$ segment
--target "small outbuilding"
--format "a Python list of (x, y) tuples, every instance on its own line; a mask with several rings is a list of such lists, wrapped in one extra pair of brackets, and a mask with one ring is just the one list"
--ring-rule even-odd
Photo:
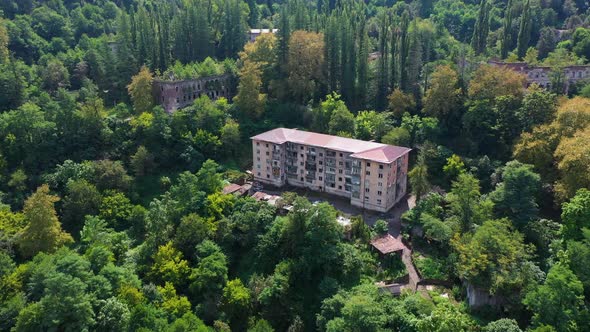
[(400, 253), (405, 249), (405, 245), (403, 244), (401, 240), (397, 239), (390, 234), (387, 234), (376, 238), (371, 241), (371, 245), (383, 256), (393, 253)]

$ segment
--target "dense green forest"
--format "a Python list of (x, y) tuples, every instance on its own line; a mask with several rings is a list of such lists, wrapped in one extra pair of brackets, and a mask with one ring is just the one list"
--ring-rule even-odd
[[(562, 70), (569, 65), (585, 65), (590, 57), (590, 4), (579, 0), (416, 0), (412, 1), (304, 0), (0, 0), (0, 331), (395, 331), (440, 332), (463, 331), (510, 332), (590, 331), (590, 81), (580, 80), (568, 86)], [(361, 217), (353, 217), (347, 237), (335, 218), (340, 213), (327, 203), (316, 204), (289, 192), (276, 207), (252, 198), (221, 194), (225, 184), (243, 181), (251, 161), (250, 135), (281, 126), (412, 147), (410, 189), (417, 205), (403, 215), (403, 238), (413, 249), (415, 265), (423, 278), (441, 280), (448, 285), (395, 297), (379, 291), (375, 282), (400, 278), (407, 273), (398, 257), (382, 258), (369, 248), (370, 239), (388, 231), (382, 220), (369, 228)], [(152, 98), (153, 77), (187, 78), (222, 74), (234, 76), (236, 94), (231, 100), (200, 97), (190, 106), (168, 115)], [(550, 67), (551, 89), (526, 84), (525, 77), (505, 67), (486, 64), (491, 59)], [(496, 301), (482, 306), (469, 305), (468, 290), (475, 289)], [(278, 28), (248, 43), (249, 28)], [(281, 205), (294, 206), (288, 214), (281, 213)]]

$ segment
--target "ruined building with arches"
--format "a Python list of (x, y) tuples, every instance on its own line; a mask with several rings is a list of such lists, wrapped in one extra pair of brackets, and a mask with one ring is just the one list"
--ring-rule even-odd
[(184, 80), (176, 80), (172, 77), (169, 79), (154, 79), (153, 86), (154, 97), (158, 104), (162, 106), (167, 113), (172, 113), (179, 109), (192, 105), (194, 101), (204, 95), (206, 95), (213, 100), (223, 97), (229, 99), (231, 98), (233, 92), (232, 85), (232, 76), (229, 74), (213, 76)]

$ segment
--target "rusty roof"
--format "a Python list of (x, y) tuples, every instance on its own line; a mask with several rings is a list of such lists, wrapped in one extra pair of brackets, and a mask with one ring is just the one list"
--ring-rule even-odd
[(352, 157), (385, 163), (390, 163), (412, 150), (408, 148), (388, 145), (380, 143), (342, 137), (286, 128), (277, 128), (252, 137), (251, 139), (263, 141), (276, 144), (281, 144), (288, 142), (319, 147), (332, 150), (352, 153)]
[(395, 238), (390, 234), (386, 234), (386, 235), (376, 238), (371, 241), (371, 245), (376, 249), (382, 254), (389, 254), (394, 252), (401, 251), (405, 249), (405, 245), (400, 240)]
[(230, 194), (238, 191), (243, 188), (240, 185), (231, 183), (223, 188), (222, 193), (225, 194)]

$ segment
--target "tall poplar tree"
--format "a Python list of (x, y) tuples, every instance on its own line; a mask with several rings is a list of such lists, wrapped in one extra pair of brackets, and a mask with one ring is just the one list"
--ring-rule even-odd
[(355, 108), (360, 109), (364, 109), (367, 105), (368, 79), (368, 56), (369, 38), (367, 32), (366, 17), (363, 15), (359, 23), (358, 43), (357, 70), (357, 86), (356, 90), (357, 94), (356, 98), (357, 104)]
[(339, 91), (339, 86), (341, 69), (340, 56), (341, 47), (340, 44), (341, 37), (339, 30), (338, 18), (336, 16), (336, 11), (333, 11), (328, 20), (324, 36), (325, 38), (326, 59), (328, 68), (328, 87), (330, 92), (334, 92)]
[(400, 80), (399, 84), (401, 89), (405, 92), (408, 92), (408, 74), (406, 66), (407, 66), (407, 58), (408, 54), (409, 44), (408, 32), (410, 23), (410, 19), (408, 11), (404, 11), (401, 22), (400, 27), (400, 33), (398, 45), (399, 52), (398, 53), (399, 64)]
[(243, 47), (246, 41), (246, 28), (245, 19), (242, 13), (240, 0), (227, 0), (223, 15), (223, 21), (222, 36), (220, 42), (220, 46), (222, 54), (227, 57), (235, 57), (237, 54)]
[(407, 74), (406, 78), (407, 82), (406, 88), (408, 93), (413, 93), (415, 101), (421, 101), (420, 80), (420, 76), (423, 64), (422, 57), (423, 53), (420, 32), (417, 25), (417, 20), (414, 20), (411, 25), (409, 36), (409, 43), (407, 60), (407, 64), (405, 67)]
[(340, 18), (341, 44), (341, 93), (343, 100), (349, 104), (352, 103), (355, 78), (355, 55), (354, 34), (352, 30), (353, 28), (350, 22), (352, 21), (351, 16), (345, 11)]
[(531, 32), (532, 20), (531, 15), (530, 0), (526, 0), (521, 19), (519, 32), (518, 36), (517, 47), (517, 54), (519, 58), (523, 58), (525, 55), (529, 45)]
[(118, 43), (116, 53), (115, 51), (117, 72), (120, 87), (121, 86), (125, 86), (129, 81), (131, 77), (137, 70), (137, 60), (135, 54), (131, 29), (131, 24), (129, 15), (123, 12), (119, 16), (117, 22), (117, 32), (116, 39)]
[(387, 12), (381, 12), (379, 19), (380, 26), (379, 33), (379, 51), (380, 55), (378, 65), (378, 70), (377, 74), (378, 76), (376, 100), (375, 108), (378, 110), (383, 110), (387, 105), (388, 83), (388, 57), (389, 59), (388, 43), (389, 18)]
[(481, 0), (478, 16), (476, 21), (472, 38), (471, 45), (474, 50), (476, 54), (484, 53), (486, 49), (487, 39), (489, 31), (489, 20), (490, 22), (489, 14), (491, 7), (487, 0)]
[(288, 12), (285, 5), (283, 6), (279, 15), (279, 29), (277, 34), (278, 38), (277, 56), (278, 60), (277, 63), (279, 68), (278, 68), (282, 78), (286, 77), (286, 64), (288, 63), (288, 59), (289, 41), (291, 32), (289, 19)]
[(512, 32), (513, 10), (513, 0), (508, 0), (505, 11), (503, 25), (503, 29), (501, 43), (501, 58), (504, 59), (507, 57), (509, 51), (512, 47)]

